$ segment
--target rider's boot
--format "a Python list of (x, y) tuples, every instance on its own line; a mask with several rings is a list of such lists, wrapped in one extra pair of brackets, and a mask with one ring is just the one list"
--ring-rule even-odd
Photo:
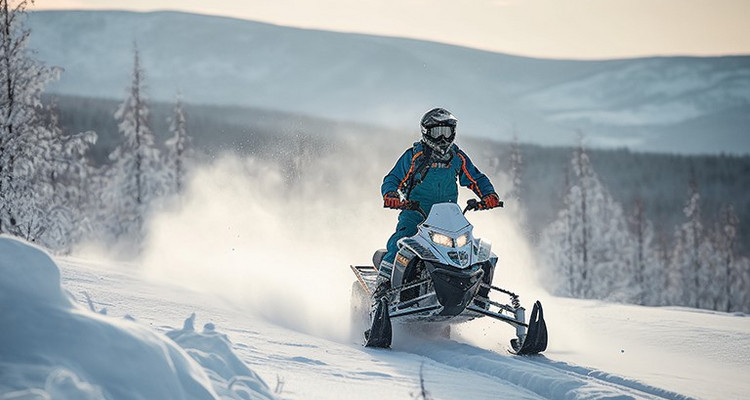
[(380, 299), (386, 297), (388, 301), (390, 301), (389, 292), (391, 288), (390, 279), (393, 268), (393, 263), (382, 259), (378, 267), (378, 275), (376, 279), (376, 287), (373, 293), (371, 305), (373, 305), (371, 315), (375, 313), (374, 312)]
[(377, 279), (377, 284), (372, 297), (372, 302), (370, 315), (371, 319), (370, 329), (365, 332), (365, 346), (370, 347), (390, 347), (392, 334), (391, 326), (388, 307), (390, 300), (390, 279), (380, 274)]
[[(376, 283), (376, 287), (373, 293), (372, 300), (371, 305), (372, 303), (371, 311), (376, 309), (380, 299), (385, 298), (390, 302), (389, 292), (391, 288), (390, 279), (382, 275), (378, 275)], [(371, 316), (374, 313), (371, 312)]]

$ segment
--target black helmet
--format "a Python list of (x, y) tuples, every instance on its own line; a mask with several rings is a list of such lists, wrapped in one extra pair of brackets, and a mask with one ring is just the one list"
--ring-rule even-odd
[(422, 141), (428, 146), (442, 155), (446, 154), (452, 145), (455, 138), (455, 130), (458, 120), (448, 111), (442, 108), (434, 108), (426, 113), (421, 120)]

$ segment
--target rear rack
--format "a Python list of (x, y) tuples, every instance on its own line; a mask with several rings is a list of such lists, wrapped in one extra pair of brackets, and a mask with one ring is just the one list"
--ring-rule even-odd
[(365, 290), (368, 296), (372, 296), (375, 287), (378, 274), (378, 270), (373, 266), (358, 266), (350, 265), (350, 267)]

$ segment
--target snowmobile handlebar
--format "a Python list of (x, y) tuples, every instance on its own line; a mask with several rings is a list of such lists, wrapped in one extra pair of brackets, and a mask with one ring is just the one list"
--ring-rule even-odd
[(480, 205), (482, 202), (475, 199), (469, 199), (466, 206), (463, 211), (463, 215), (464, 214), (468, 211), (475, 211), (480, 209)]
[[(466, 206), (463, 211), (464, 215), (467, 211), (476, 211), (488, 209), (485, 207), (485, 203), (484, 201), (480, 201), (476, 199), (469, 199)], [(503, 207), (504, 203), (500, 201), (498, 207)]]
[[(463, 215), (468, 211), (476, 211), (483, 210), (487, 209), (484, 202), (476, 199), (469, 199), (466, 206), (463, 210)], [(404, 210), (418, 211), (426, 220), (427, 216), (425, 211), (420, 207), (420, 201), (407, 200), (402, 207), (399, 207), (399, 209)], [(499, 207), (503, 207), (503, 203), (501, 200)]]

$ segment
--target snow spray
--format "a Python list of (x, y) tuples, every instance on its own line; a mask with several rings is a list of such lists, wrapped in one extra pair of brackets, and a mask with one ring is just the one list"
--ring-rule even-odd
[[(336, 340), (348, 340), (350, 290), (355, 277), (348, 266), (370, 264), (373, 251), (383, 247), (396, 226), (398, 211), (383, 209), (379, 188), (383, 178), (403, 150), (337, 143), (335, 147), (316, 156), (301, 154), (283, 163), (228, 154), (194, 172), (180, 206), (158, 214), (150, 221), (149, 237), (143, 261), (144, 269), (149, 276), (220, 294), (247, 311), (282, 326)], [(468, 214), (468, 218), (475, 226), (475, 235), (494, 242), (493, 248), (500, 258), (494, 280), (495, 284), (523, 293), (534, 287), (534, 262), (528, 241), (520, 227), (519, 207), (506, 200), (508, 208)], [(500, 194), (507, 178), (491, 177)], [(472, 195), (468, 190), (462, 190), (462, 203)], [(472, 328), (468, 326), (459, 331), (471, 337)]]

